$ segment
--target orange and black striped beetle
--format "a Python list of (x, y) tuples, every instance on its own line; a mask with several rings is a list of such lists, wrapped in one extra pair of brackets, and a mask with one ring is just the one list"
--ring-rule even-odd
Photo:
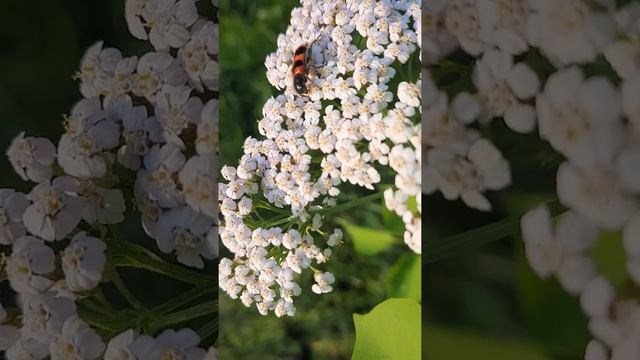
[(293, 85), (296, 92), (300, 95), (306, 95), (307, 91), (308, 69), (308, 64), (310, 52), (310, 47), (306, 43), (297, 47), (294, 53), (293, 65), (292, 67)]

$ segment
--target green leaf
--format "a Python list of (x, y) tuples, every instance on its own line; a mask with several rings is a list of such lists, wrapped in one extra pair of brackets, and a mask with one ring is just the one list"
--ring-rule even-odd
[(429, 263), (459, 254), (464, 251), (468, 251), (486, 244), (514, 234), (519, 232), (520, 216), (513, 216), (490, 224), (439, 240), (427, 240), (423, 252), (424, 256), (422, 261)]
[(588, 321), (580, 308), (579, 299), (567, 293), (558, 283), (557, 279), (541, 279), (531, 268), (525, 255), (524, 244), (522, 240), (515, 243), (516, 265), (514, 281), (518, 307), (518, 317), (526, 331), (544, 350), (553, 359), (577, 359), (584, 356), (584, 350), (591, 337), (588, 331)]
[(599, 272), (612, 282), (614, 286), (620, 288), (629, 280), (629, 275), (626, 266), (626, 255), (622, 241), (622, 231), (608, 231), (602, 233), (598, 241), (592, 250)]
[(422, 285), (421, 282), (422, 269), (421, 264), (421, 256), (409, 253), (404, 253), (393, 266), (389, 271), (386, 277), (386, 290), (389, 296), (395, 298), (408, 298), (416, 301), (421, 302)]
[(352, 360), (417, 360), (421, 359), (421, 306), (411, 299), (388, 299), (375, 307), (370, 313), (364, 315), (354, 314), (354, 320), (356, 331), (356, 339)]
[(413, 213), (418, 213), (418, 209), (417, 198), (414, 196), (412, 196), (407, 199), (407, 204), (406, 204), (409, 210)]
[[(461, 253), (504, 238), (518, 234), (520, 230), (520, 220), (523, 215), (519, 215), (509, 217), (487, 225), (442, 239), (427, 240), (423, 250), (423, 262), (429, 263), (460, 254)], [(556, 201), (547, 204), (553, 217), (564, 211), (563, 207)]]
[(341, 220), (339, 221), (353, 242), (355, 251), (363, 255), (374, 255), (388, 249), (394, 242), (394, 236), (390, 233), (382, 229), (373, 229), (355, 225), (345, 220)]
[(484, 360), (545, 360), (547, 359), (540, 350), (531, 343), (525, 341), (512, 339), (508, 340), (503, 338), (493, 338), (466, 331), (433, 326), (427, 326), (424, 330), (423, 336), (425, 344), (425, 352), (431, 360), (467, 359)]
[(390, 211), (384, 204), (384, 199), (382, 199), (382, 204), (381, 209), (383, 223), (385, 228), (392, 234), (398, 237), (404, 236), (405, 227), (404, 223), (402, 219), (399, 215), (394, 212)]

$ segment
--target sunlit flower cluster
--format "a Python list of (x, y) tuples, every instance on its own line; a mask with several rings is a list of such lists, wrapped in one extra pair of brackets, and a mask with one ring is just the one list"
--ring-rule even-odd
[(217, 125), (217, 24), (198, 14), (196, 0), (127, 0), (126, 19), (133, 36), (150, 41), (154, 49), (140, 56), (124, 56), (118, 49), (105, 47), (100, 41), (86, 51), (76, 75), (82, 96), (64, 119), (64, 132), (57, 144), (45, 138), (17, 135), (7, 151), (7, 156), (20, 179), (36, 183), (27, 195), (10, 189), (0, 189), (0, 244), (10, 251), (1, 258), (0, 271), (17, 295), (18, 312), (10, 315), (0, 306), (0, 350), (5, 350), (8, 359), (216, 359), (216, 352), (199, 348), (200, 338), (192, 329), (166, 330), (155, 338), (129, 330), (111, 339), (104, 338), (80, 316), (76, 301), (92, 293), (103, 281), (109, 265), (107, 227), (124, 221), (127, 207), (139, 209), (145, 232), (156, 241), (160, 252), (176, 255), (177, 261), (190, 267), (203, 268), (206, 261), (217, 257), (217, 167), (218, 130)]
[[(284, 93), (268, 100), (263, 109), (263, 118), (257, 123), (262, 139), (248, 138), (244, 144), (244, 153), (237, 167), (225, 166), (221, 172), (226, 182), (219, 185), (220, 208), (223, 219), (220, 229), (221, 242), (233, 253), (233, 258), (221, 259), (219, 273), (220, 287), (232, 298), (238, 298), (247, 306), (255, 305), (259, 312), (265, 315), (272, 311), (278, 316), (295, 315), (294, 298), (303, 292), (297, 281), (298, 275), (307, 269), (313, 270), (315, 283), (311, 290), (318, 294), (331, 292), (333, 283), (340, 277), (315, 267), (327, 262), (335, 246), (342, 242), (343, 232), (339, 229), (328, 229), (331, 211), (335, 208), (342, 188), (348, 184), (367, 189), (388, 188), (384, 195), (387, 207), (402, 216), (406, 225), (405, 242), (414, 252), (421, 252), (420, 188), (421, 145), (421, 79), (418, 73), (421, 20), (420, 3), (416, 1), (356, 1), (346, 0), (312, 1), (305, 0), (291, 12), (291, 25), (277, 39), (277, 51), (267, 56), (265, 63), (269, 82)], [(293, 86), (291, 71), (294, 52), (301, 44), (308, 47), (307, 94), (298, 94)]]
[[(640, 287), (640, 219), (637, 194), (640, 190), (640, 145), (638, 91), (640, 87), (640, 61), (638, 43), (640, 24), (640, 6), (636, 1), (618, 8), (615, 1), (493, 0), (438, 0), (427, 2), (424, 9), (427, 20), (423, 29), (427, 44), (423, 49), (423, 58), (431, 75), (426, 77), (426, 135), (422, 141), (427, 160), (423, 163), (423, 189), (427, 194), (439, 192), (449, 200), (460, 199), (470, 207), (488, 211), (492, 206), (485, 196), (486, 191), (503, 189), (511, 183), (510, 166), (488, 134), (491, 122), (500, 119), (515, 133), (536, 133), (563, 157), (556, 174), (557, 199), (568, 211), (556, 218), (546, 206), (537, 207), (522, 218), (522, 230), (528, 260), (534, 271), (543, 278), (555, 277), (566, 291), (579, 297), (594, 339), (586, 349), (585, 359), (640, 359), (640, 299), (624, 293), (600, 272), (591, 251), (597, 241), (615, 241), (602, 236), (604, 231), (622, 233), (630, 286)], [(458, 80), (451, 80), (450, 74), (458, 74)]]

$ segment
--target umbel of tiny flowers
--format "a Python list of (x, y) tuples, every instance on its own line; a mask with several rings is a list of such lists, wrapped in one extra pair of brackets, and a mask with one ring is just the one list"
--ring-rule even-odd
[[(0, 349), (8, 359), (216, 359), (215, 349), (206, 349), (199, 344), (216, 335), (213, 327), (170, 329), (193, 319), (210, 316), (216, 311), (213, 302), (190, 303), (190, 312), (179, 308), (192, 299), (181, 296), (215, 292), (215, 277), (188, 268), (200, 269), (217, 256), (216, 232), (217, 228), (217, 98), (217, 24), (197, 12), (197, 0), (127, 0), (126, 20), (135, 37), (150, 41), (154, 49), (141, 56), (124, 56), (117, 48), (105, 48), (101, 41), (87, 49), (76, 75), (82, 97), (64, 118), (64, 132), (57, 142), (20, 133), (9, 146), (6, 155), (20, 179), (33, 183), (32, 189), (25, 194), (9, 189), (0, 189), (0, 281), (7, 280), (16, 297), (17, 309), (0, 307)], [(127, 287), (117, 271), (121, 267), (132, 267), (158, 273), (195, 285), (195, 289), (152, 309), (147, 309)], [(138, 210), (144, 232), (155, 240), (161, 253), (175, 254), (178, 265), (123, 237), (117, 230), (131, 207)], [(115, 311), (101, 290), (104, 282), (112, 282), (130, 306), (124, 313)]]
[[(521, 218), (521, 227), (527, 258), (532, 269), (542, 278), (555, 278), (568, 293), (579, 297), (582, 309), (589, 319), (589, 330), (593, 337), (585, 352), (585, 359), (640, 359), (640, 298), (616, 286), (597, 268), (592, 249), (604, 231), (622, 234), (628, 278), (625, 288), (640, 287), (640, 230), (638, 194), (640, 190), (640, 152), (638, 91), (640, 87), (638, 32), (640, 28), (640, 6), (636, 1), (622, 5), (610, 0), (586, 1), (518, 0), (506, 2), (498, 0), (429, 1), (423, 10), (429, 19), (425, 24), (427, 44), (423, 50), (428, 67), (424, 82), (427, 96), (424, 102), (426, 134), (422, 144), (427, 160), (422, 164), (423, 190), (426, 194), (439, 192), (449, 200), (461, 199), (467, 206), (486, 211), (492, 208), (484, 193), (503, 189), (511, 184), (510, 164), (489, 136), (493, 120), (501, 118), (516, 133), (537, 133), (541, 141), (547, 142), (562, 160), (557, 168), (555, 190), (558, 200), (568, 211), (556, 217), (547, 206), (535, 207)], [(445, 79), (453, 73), (460, 79), (452, 84)], [(473, 61), (459, 62), (461, 52)], [(589, 70), (597, 67), (611, 71), (595, 72)]]
[[(324, 267), (343, 237), (342, 231), (331, 226), (332, 215), (381, 197), (383, 189), (386, 206), (401, 216), (405, 224), (405, 243), (416, 253), (421, 253), (421, 150), (421, 76), (419, 72), (421, 15), (419, 2), (413, 0), (366, 2), (348, 0), (304, 1), (291, 12), (291, 23), (284, 34), (278, 35), (276, 52), (267, 56), (265, 63), (268, 81), (283, 93), (268, 100), (263, 108), (263, 118), (257, 123), (261, 138), (247, 138), (243, 146), (244, 152), (237, 166), (224, 166), (221, 172), (224, 180), (219, 186), (220, 211), (222, 218), (219, 230), (221, 242), (233, 255), (219, 262), (219, 285), (232, 299), (240, 299), (246, 307), (255, 305), (259, 313), (266, 315), (272, 312), (277, 316), (293, 316), (296, 311), (293, 299), (304, 291), (298, 283), (299, 275), (311, 269), (315, 273), (312, 291), (319, 294), (331, 292), (333, 283), (341, 276), (315, 267)], [(309, 47), (309, 76), (306, 95), (297, 94), (292, 85), (290, 69), (294, 52), (301, 43)], [(338, 197), (346, 184), (381, 192), (339, 205)]]

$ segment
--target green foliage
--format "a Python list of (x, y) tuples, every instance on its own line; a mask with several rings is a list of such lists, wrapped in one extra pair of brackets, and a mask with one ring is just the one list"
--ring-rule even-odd
[(287, 28), (289, 12), (297, 2), (293, 0), (280, 1), (276, 0), (264, 0), (259, 2), (248, 0), (220, 0), (220, 7), (220, 36), (219, 40), (220, 52), (220, 106), (219, 110), (221, 134), (220, 139), (220, 164), (231, 164), (242, 155), (242, 145), (245, 137), (257, 135), (257, 121), (262, 117), (262, 104), (277, 92), (266, 79), (264, 60), (269, 53), (275, 51), (277, 36)]
[(421, 302), (422, 296), (422, 271), (421, 256), (410, 253), (404, 253), (398, 260), (389, 271), (386, 278), (386, 288), (389, 297), (396, 298), (406, 298)]
[(619, 288), (623, 286), (630, 280), (628, 272), (626, 268), (626, 256), (622, 242), (622, 231), (610, 231), (602, 233), (598, 241), (592, 250), (599, 272), (611, 281), (614, 286)]
[(345, 220), (340, 221), (340, 223), (344, 228), (349, 238), (349, 240), (353, 242), (355, 250), (360, 254), (369, 256), (377, 254), (388, 249), (395, 241), (393, 235), (384, 229), (374, 229), (367, 227), (355, 225)]
[(382, 211), (381, 216), (382, 214), (382, 219), (384, 227), (387, 231), (397, 237), (402, 237), (404, 233), (404, 223), (401, 217), (395, 213), (386, 208), (384, 204), (384, 199), (381, 200), (382, 204), (381, 207)]
[(587, 322), (580, 308), (578, 299), (566, 293), (555, 280), (543, 280), (531, 270), (524, 255), (524, 244), (518, 243), (516, 255), (516, 263), (517, 275), (515, 283), (517, 292), (519, 311), (523, 325), (531, 336), (540, 344), (543, 349), (555, 359), (574, 359), (582, 356), (587, 343), (590, 337), (587, 330)]
[(421, 307), (415, 301), (407, 299), (389, 299), (378, 305), (369, 313), (364, 315), (354, 314), (354, 319), (356, 330), (356, 341), (352, 360), (416, 360), (421, 358)]
[(428, 358), (432, 360), (466, 359), (485, 360), (549, 360), (534, 343), (513, 339), (495, 338), (483, 334), (457, 329), (438, 326), (428, 326), (423, 330), (424, 348), (425, 354), (428, 354)]

